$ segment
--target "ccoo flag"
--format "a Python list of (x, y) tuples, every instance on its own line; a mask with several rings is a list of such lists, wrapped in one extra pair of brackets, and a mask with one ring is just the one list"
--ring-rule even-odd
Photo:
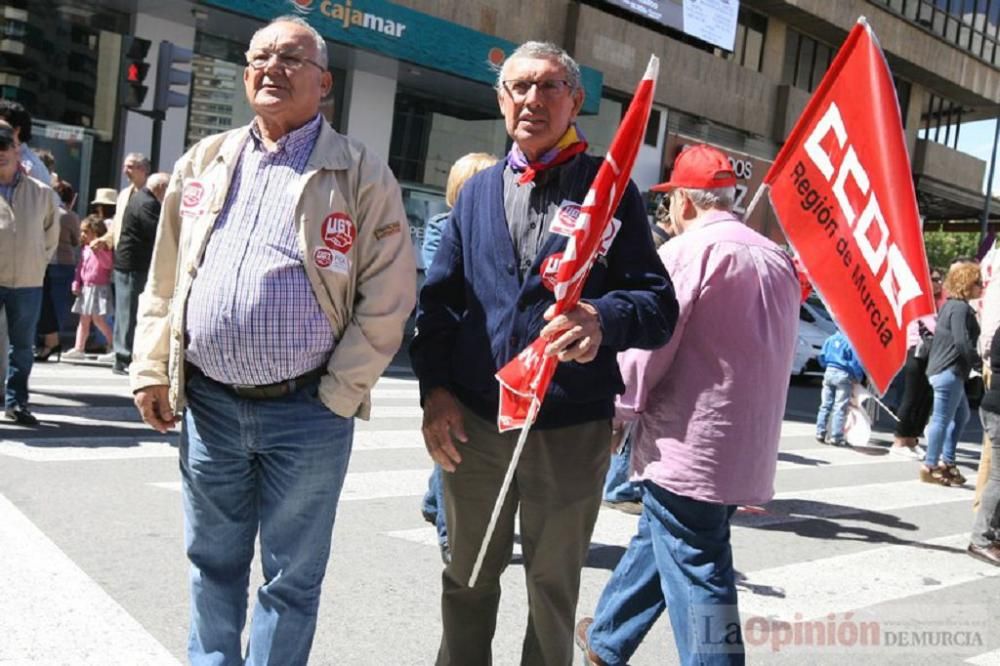
[[(612, 214), (616, 210), (628, 182), (650, 113), (659, 63), (657, 56), (651, 56), (648, 66), (582, 205), (566, 247), (555, 269), (555, 315), (572, 310), (577, 303), (590, 270), (607, 235), (614, 233)], [(538, 338), (495, 374), (500, 386), (498, 425), (500, 432), (532, 425), (555, 369), (557, 359), (544, 356), (545, 340)], [(553, 267), (547, 262), (547, 271), (553, 271)]]
[(896, 94), (889, 68), (869, 24), (861, 17), (849, 35), (765, 177), (772, 204), (785, 233), (840, 327), (858, 351), (862, 363), (879, 390), (883, 392), (905, 359), (906, 329), (911, 320), (934, 311), (920, 222)]

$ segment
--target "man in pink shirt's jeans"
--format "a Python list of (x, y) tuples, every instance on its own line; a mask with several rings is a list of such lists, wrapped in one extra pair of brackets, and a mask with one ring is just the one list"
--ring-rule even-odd
[(618, 418), (634, 422), (631, 478), (643, 484), (643, 508), (637, 532), (603, 592), (593, 619), (585, 618), (577, 625), (577, 640), (592, 664), (624, 665), (663, 610), (668, 610), (682, 664), (743, 664), (745, 659), (738, 613), (729, 523), (737, 505), (765, 503), (772, 498), (780, 431), (797, 333), (800, 288), (791, 259), (781, 248), (748, 227), (732, 213), (736, 178), (724, 153), (701, 144), (685, 150), (677, 157), (670, 181), (652, 189), (668, 193), (671, 214), (679, 235), (661, 248), (660, 255), (674, 284), (681, 314), (669, 344), (654, 351), (630, 350), (618, 356), (626, 388), (618, 403)]

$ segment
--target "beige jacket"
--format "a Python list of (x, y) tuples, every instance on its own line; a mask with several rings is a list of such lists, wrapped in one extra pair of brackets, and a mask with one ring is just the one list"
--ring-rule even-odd
[(0, 196), (0, 288), (25, 288), (42, 286), (46, 268), (57, 247), (60, 230), (57, 199), (53, 190), (41, 182), (22, 173), (18, 184), (15, 188), (11, 204)]
[[(317, 300), (330, 321), (337, 343), (319, 387), (319, 397), (328, 408), (342, 417), (370, 418), (370, 390), (401, 344), (405, 321), (413, 308), (416, 296), (414, 255), (399, 186), (386, 164), (361, 144), (335, 132), (324, 122), (302, 178), (295, 216), (305, 269)], [(175, 415), (183, 411), (185, 313), (187, 301), (218, 213), (223, 207), (236, 164), (249, 135), (249, 126), (203, 139), (177, 161), (164, 199), (148, 281), (140, 300), (130, 374), (133, 391), (154, 385), (169, 385), (169, 399)], [(345, 243), (344, 224), (345, 215), (354, 231), (353, 241)]]

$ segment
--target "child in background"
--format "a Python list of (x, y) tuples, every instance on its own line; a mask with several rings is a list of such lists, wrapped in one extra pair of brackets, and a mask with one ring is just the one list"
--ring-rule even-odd
[[(825, 341), (818, 359), (821, 366), (825, 368), (821, 398), (821, 403), (817, 417), (816, 430), (816, 440), (826, 444), (828, 431), (830, 437), (829, 442), (835, 446), (845, 446), (844, 430), (848, 406), (855, 385), (863, 380), (865, 373), (857, 358), (857, 354), (844, 334), (838, 330)], [(830, 420), (830, 430), (826, 429)]]
[(85, 348), (92, 321), (108, 341), (112, 339), (112, 332), (104, 317), (112, 312), (112, 306), (110, 284), (113, 265), (113, 254), (106, 246), (100, 245), (96, 248), (91, 247), (91, 241), (102, 237), (108, 229), (99, 215), (90, 215), (81, 223), (80, 232), (81, 256), (76, 268), (75, 278), (72, 284), (72, 291), (77, 297), (71, 311), (80, 315), (74, 348), (63, 354), (64, 359), (81, 359), (85, 357)]

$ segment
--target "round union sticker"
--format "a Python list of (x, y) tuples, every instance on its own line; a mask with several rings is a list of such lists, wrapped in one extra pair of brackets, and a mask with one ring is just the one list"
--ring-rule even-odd
[(575, 228), (578, 219), (581, 212), (581, 206), (575, 203), (561, 206), (558, 211), (561, 223), (570, 229)]
[(182, 205), (187, 208), (192, 208), (197, 206), (200, 202), (204, 194), (204, 186), (199, 182), (190, 182), (184, 186), (182, 194)]
[(554, 291), (557, 280), (558, 269), (563, 255), (562, 253), (555, 253), (545, 258), (542, 262), (539, 269), (541, 280), (544, 286), (551, 291)]
[(314, 262), (317, 267), (322, 269), (327, 268), (333, 263), (333, 252), (327, 248), (317, 248), (314, 252)]
[(346, 254), (352, 248), (356, 235), (356, 228), (350, 217), (346, 213), (337, 212), (331, 214), (325, 218), (322, 228), (322, 236), (324, 244), (332, 250)]

